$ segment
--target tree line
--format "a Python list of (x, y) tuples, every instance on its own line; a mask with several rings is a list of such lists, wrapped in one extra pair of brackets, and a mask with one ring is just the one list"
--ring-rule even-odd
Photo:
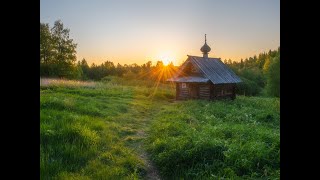
[[(154, 66), (151, 61), (149, 61), (142, 65), (134, 64), (127, 65), (115, 64), (111, 61), (106, 61), (98, 65), (93, 63), (89, 65), (85, 58), (77, 62), (76, 55), (76, 49), (77, 45), (69, 36), (70, 29), (64, 27), (63, 23), (59, 20), (54, 22), (54, 24), (51, 29), (47, 23), (40, 23), (40, 77), (53, 77), (73, 79), (92, 80), (101, 80), (106, 77), (111, 76), (117, 76), (129, 79), (156, 80), (164, 82), (174, 74), (178, 68), (171, 63), (167, 66), (164, 66), (163, 61), (158, 61)], [(240, 61), (224, 60), (224, 63), (228, 66), (241, 78), (243, 82), (238, 84), (237, 92), (238, 94), (254, 96), (259, 95), (266, 95), (280, 97), (280, 47), (276, 50), (271, 50), (261, 53), (257, 56), (250, 57)]]
[(266, 95), (280, 97), (280, 46), (277, 50), (270, 50), (266, 52), (261, 53), (257, 56), (250, 57), (243, 60), (238, 61), (224, 60), (224, 63), (230, 67), (242, 80), (243, 82), (238, 85), (238, 94), (249, 95)]
[[(128, 78), (144, 79), (148, 79), (164, 81), (169, 78), (168, 74), (173, 74), (177, 68), (171, 63), (165, 67), (162, 61), (158, 61), (154, 66), (150, 60), (146, 64), (139, 65), (135, 63), (130, 65), (126, 64), (122, 65), (118, 63), (117, 65), (110, 61), (106, 61), (99, 65), (93, 63), (89, 66), (85, 58), (80, 61), (76, 62), (76, 50), (77, 44), (73, 42), (69, 35), (70, 31), (68, 28), (65, 28), (62, 22), (59, 20), (54, 22), (53, 26), (51, 29), (48, 23), (40, 23), (40, 77), (50, 77), (74, 79), (91, 80), (100, 80), (107, 76), (116, 76)], [(170, 72), (171, 73), (163, 73), (163, 70)], [(162, 74), (160, 78), (159, 74)]]
[(177, 71), (177, 67), (175, 67), (172, 62), (169, 65), (165, 66), (162, 61), (156, 61), (158, 62), (153, 66), (151, 60), (141, 65), (136, 64), (136, 63), (128, 65), (128, 64), (121, 65), (121, 64), (114, 65), (114, 63), (110, 61), (106, 61), (97, 66), (94, 62), (89, 66), (86, 60), (83, 59), (77, 63), (77, 68), (80, 69), (81, 76), (80, 76), (82, 80), (101, 80), (106, 77), (111, 76), (115, 76), (122, 77), (128, 79), (152, 80), (158, 80), (162, 82), (166, 81), (169, 78)]

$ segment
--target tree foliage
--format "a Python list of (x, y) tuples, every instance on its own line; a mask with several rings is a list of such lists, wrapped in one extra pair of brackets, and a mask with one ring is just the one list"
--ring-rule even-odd
[(280, 47), (276, 50), (270, 50), (267, 52), (261, 53), (257, 56), (250, 57), (243, 60), (238, 61), (224, 60), (225, 64), (229, 66), (242, 80), (243, 82), (238, 84), (237, 94), (254, 96), (257, 95), (280, 96)]
[(269, 95), (273, 96), (280, 97), (280, 55), (274, 57), (268, 69), (267, 74), (267, 84), (266, 89)]
[(169, 78), (176, 72), (177, 68), (171, 62), (168, 66), (164, 66), (162, 61), (158, 61), (156, 65), (152, 67), (152, 62), (148, 61), (147, 63), (140, 65), (134, 63), (129, 65), (127, 64), (122, 65), (118, 63), (115, 67), (114, 62), (108, 61), (103, 62), (99, 65), (92, 63), (90, 67), (86, 60), (82, 59), (78, 64), (82, 71), (82, 79), (87, 80), (87, 79), (96, 80), (103, 80), (101, 79), (107, 80), (106, 76), (118, 76), (127, 79), (153, 80), (164, 82)]
[(81, 71), (76, 64), (76, 50), (77, 44), (72, 41), (74, 40), (70, 38), (69, 35), (70, 30), (64, 27), (63, 23), (59, 20), (55, 21), (54, 25), (50, 30), (49, 24), (41, 23), (40, 21), (40, 75), (43, 76), (53, 77), (74, 78), (79, 78), (81, 75)]

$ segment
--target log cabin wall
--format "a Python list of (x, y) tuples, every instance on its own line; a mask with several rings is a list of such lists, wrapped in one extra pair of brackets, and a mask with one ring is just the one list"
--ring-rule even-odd
[(199, 84), (199, 99), (210, 99), (210, 84), (208, 83), (203, 83)]
[(176, 83), (176, 99), (179, 100), (184, 100), (189, 99), (189, 92), (188, 83)]
[(187, 83), (189, 93), (189, 97), (187, 98), (192, 99), (199, 99), (199, 84), (197, 83)]
[(177, 100), (196, 99), (210, 99), (210, 84), (208, 83), (176, 83), (176, 98)]
[(212, 84), (210, 88), (211, 88), (211, 99), (220, 99), (229, 98), (234, 99), (235, 97), (235, 84)]
[(176, 98), (177, 100), (198, 99), (205, 99), (210, 100), (208, 99), (214, 100), (230, 98), (231, 99), (235, 99), (235, 84), (222, 84), (204, 83), (176, 83)]

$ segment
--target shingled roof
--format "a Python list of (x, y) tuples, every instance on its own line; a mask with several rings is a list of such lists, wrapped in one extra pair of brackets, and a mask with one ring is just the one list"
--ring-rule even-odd
[(200, 70), (201, 74), (206, 78), (210, 80), (213, 84), (237, 83), (242, 82), (240, 78), (229, 68), (218, 58), (208, 58), (193, 56), (188, 55), (188, 59), (181, 65), (180, 69), (174, 77), (170, 79), (168, 79), (168, 81), (179, 82), (189, 82), (187, 81), (182, 81), (189, 78), (185, 77), (180, 77), (182, 70), (188, 65), (186, 64), (192, 63), (194, 67), (195, 67)]

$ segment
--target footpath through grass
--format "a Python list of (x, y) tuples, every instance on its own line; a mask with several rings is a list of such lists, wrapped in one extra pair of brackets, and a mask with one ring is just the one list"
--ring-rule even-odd
[(212, 102), (196, 100), (192, 101), (173, 102), (175, 90), (165, 85), (160, 85), (155, 92), (152, 82), (120, 82), (111, 80), (111, 82), (91, 84), (68, 83), (52, 85), (45, 85), (40, 88), (40, 179), (144, 179), (157, 178), (160, 174), (162, 179), (188, 179), (249, 178), (271, 178), (279, 179), (280, 171), (280, 139), (279, 128), (280, 116), (279, 99), (271, 98), (239, 97), (234, 101), (222, 101)]
[(149, 175), (150, 168), (153, 168), (145, 152), (142, 141), (146, 136), (145, 131), (150, 123), (149, 118), (163, 103), (168, 103), (166, 97), (174, 97), (169, 90), (162, 90), (154, 94), (153, 88), (119, 85), (112, 83), (98, 83), (94, 86), (79, 85), (76, 83), (55, 84), (42, 86), (40, 90), (40, 171), (41, 179), (140, 179)]

